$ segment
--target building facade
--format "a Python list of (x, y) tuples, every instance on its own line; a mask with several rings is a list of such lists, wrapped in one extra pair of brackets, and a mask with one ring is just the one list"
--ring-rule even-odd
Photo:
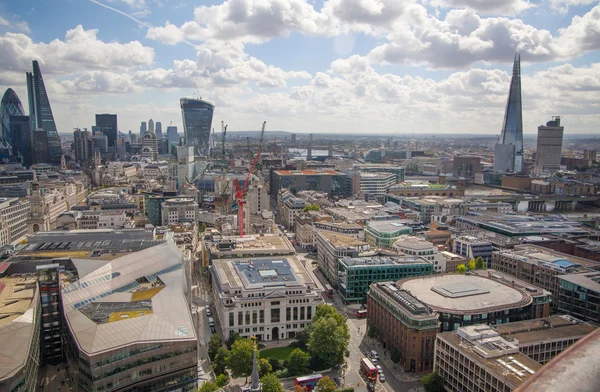
[(365, 232), (365, 239), (371, 246), (379, 248), (392, 249), (395, 242), (403, 235), (412, 234), (412, 228), (403, 224), (399, 221), (391, 220), (372, 220), (367, 222), (364, 230)]
[(395, 173), (377, 172), (360, 172), (360, 189), (363, 194), (370, 198), (383, 201), (385, 195), (389, 190), (393, 186), (397, 183), (397, 176)]
[(370, 245), (363, 240), (359, 240), (353, 237), (324, 231), (315, 233), (315, 241), (317, 253), (317, 262), (320, 270), (334, 288), (338, 288), (338, 262), (340, 258), (346, 257), (359, 257), (359, 255), (370, 250)]
[(115, 147), (118, 134), (117, 114), (95, 114), (96, 129), (106, 135), (108, 140), (108, 147)]
[(271, 173), (270, 188), (271, 186), (271, 195), (278, 195), (281, 189), (289, 189), (292, 193), (304, 190), (310, 190), (328, 193), (330, 197), (347, 197), (351, 196), (351, 185), (347, 174), (332, 170), (273, 170)]
[(565, 313), (570, 314), (582, 320), (600, 324), (600, 272), (595, 271), (586, 273), (567, 275), (558, 275), (559, 284), (558, 301), (558, 310)]
[(553, 117), (552, 121), (547, 122), (546, 126), (538, 126), (536, 158), (535, 169), (537, 173), (556, 171), (560, 169), (561, 163), (562, 148), (564, 127), (560, 125), (560, 117)]
[(471, 236), (460, 236), (462, 237), (455, 238), (453, 242), (453, 253), (454, 253), (469, 259), (476, 259), (481, 256), (489, 266), (492, 261), (493, 247), (491, 242)]
[[(0, 103), (0, 158), (4, 160), (8, 160), (10, 156), (16, 155), (13, 152), (13, 139), (17, 139), (13, 134), (13, 128), (11, 125), (11, 117), (23, 117), (25, 114), (20, 100), (15, 92), (9, 87), (5, 92)], [(21, 139), (20, 134), (18, 139)]]
[(152, 161), (156, 161), (158, 158), (158, 143), (156, 135), (153, 130), (149, 130), (143, 134), (142, 139), (142, 147), (141, 154), (143, 158), (146, 158)]
[(196, 222), (197, 219), (198, 205), (192, 198), (177, 198), (168, 200), (161, 203), (162, 225), (168, 225), (180, 222)]
[(209, 145), (210, 134), (212, 127), (212, 122), (215, 106), (207, 101), (201, 99), (185, 98), (180, 99), (180, 105), (182, 113), (183, 121), (185, 144), (194, 147), (196, 155), (204, 154), (208, 151)]
[(4, 198), (0, 200), (0, 216), (8, 229), (8, 236), (5, 243), (2, 243), (2, 245), (15, 242), (19, 240), (27, 234), (27, 222), (30, 212), (30, 200), (13, 198), (9, 199)]
[[(420, 237), (410, 236), (401, 236), (394, 244), (394, 248), (400, 252), (404, 253), (405, 255), (409, 255), (422, 257), (432, 263), (434, 273), (446, 273), (446, 260), (443, 255), (439, 252), (438, 248), (430, 242)], [(452, 270), (448, 272), (454, 271)]]

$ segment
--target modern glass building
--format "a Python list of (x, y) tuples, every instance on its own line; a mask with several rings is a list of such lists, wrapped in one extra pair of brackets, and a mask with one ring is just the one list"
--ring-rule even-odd
[(213, 115), (215, 107), (214, 105), (202, 99), (186, 98), (181, 98), (180, 103), (182, 112), (184, 132), (185, 141), (186, 145), (194, 147), (196, 154), (207, 153), (209, 146), (209, 141)]
[(95, 116), (96, 124), (95, 131), (99, 131), (106, 135), (108, 140), (108, 147), (115, 147), (115, 142), (118, 134), (117, 115), (115, 114), (96, 114)]
[(495, 171), (508, 171), (521, 172), (523, 169), (523, 135), (522, 112), (521, 86), (520, 67), (520, 54), (516, 53), (513, 67), (513, 71), (505, 113), (502, 130), (499, 142), (495, 147), (494, 164)]
[(24, 116), (25, 114), (20, 100), (15, 92), (9, 87), (5, 92), (0, 103), (0, 129), (1, 133), (0, 138), (0, 159), (7, 159), (12, 153), (12, 134), (10, 124), (10, 116)]
[[(37, 129), (43, 129), (46, 133), (46, 142), (48, 153), (48, 160), (52, 162), (60, 161), (62, 154), (61, 142), (53, 116), (49, 100), (38, 62), (33, 59), (33, 72), (26, 72), (27, 81), (31, 128), (33, 132)], [(34, 145), (36, 142), (34, 132)]]

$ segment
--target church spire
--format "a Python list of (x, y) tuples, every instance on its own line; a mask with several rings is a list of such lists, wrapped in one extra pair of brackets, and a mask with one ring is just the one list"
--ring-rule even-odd
[(257, 345), (255, 340), (254, 344), (253, 359), (253, 369), (251, 375), (251, 379), (250, 390), (253, 391), (261, 391), (262, 389), (259, 376), (257, 358)]

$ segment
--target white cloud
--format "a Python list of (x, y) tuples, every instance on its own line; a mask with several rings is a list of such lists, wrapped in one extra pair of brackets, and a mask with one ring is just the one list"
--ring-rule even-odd
[(600, 49), (600, 4), (583, 16), (575, 16), (572, 20), (571, 25), (560, 31), (559, 43), (569, 50), (574, 52), (589, 51)]
[(1, 16), (0, 17), (0, 26), (10, 26), (11, 24), (6, 19)]
[(599, 0), (551, 0), (550, 2), (552, 8), (562, 13), (567, 13), (570, 7), (575, 7), (588, 5), (597, 3)]
[(115, 42), (105, 43), (97, 38), (98, 29), (85, 30), (80, 24), (73, 29), (67, 31), (64, 41), (56, 39), (48, 43), (36, 43), (25, 34), (6, 33), (0, 37), (0, 50), (3, 54), (0, 58), (0, 68), (16, 71), (30, 70), (31, 60), (36, 59), (40, 62), (44, 73), (63, 73), (76, 72), (82, 69), (111, 70), (125, 70), (151, 64), (154, 58), (154, 49), (143, 46), (138, 40), (123, 44)]
[(121, 74), (103, 71), (89, 71), (73, 79), (63, 81), (60, 83), (63, 88), (71, 94), (76, 94), (80, 93), (84, 94), (113, 93), (130, 93), (139, 89), (134, 84), (130, 75), (121, 73)]
[(181, 42), (185, 40), (185, 35), (183, 31), (176, 26), (167, 21), (164, 27), (161, 26), (148, 29), (146, 36), (146, 38), (156, 40), (168, 45), (174, 45)]
[(140, 18), (141, 19), (149, 17), (152, 13), (149, 9), (145, 8), (143, 10), (135, 11), (136, 12), (131, 12), (130, 15), (136, 18)]
[(428, 0), (423, 0), (423, 3), (446, 8), (468, 8), (476, 11), (482, 14), (493, 15), (504, 15), (513, 16), (536, 6), (529, 1), (525, 0)]

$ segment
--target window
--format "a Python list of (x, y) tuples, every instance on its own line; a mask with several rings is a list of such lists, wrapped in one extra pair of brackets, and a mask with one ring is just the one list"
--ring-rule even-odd
[(243, 325), (243, 312), (239, 311), (238, 314), (238, 326), (241, 325)]
[(293, 319), (294, 321), (298, 320), (298, 307), (294, 307), (293, 310)]
[(245, 324), (248, 325), (250, 324), (250, 312), (246, 312), (245, 317)]
[(233, 312), (229, 312), (229, 327), (233, 327), (234, 325), (234, 314)]
[(252, 324), (257, 324), (257, 317), (258, 315), (256, 310), (253, 310), (252, 313)]
[(264, 310), (260, 310), (259, 313), (259, 323), (262, 324), (264, 323)]

